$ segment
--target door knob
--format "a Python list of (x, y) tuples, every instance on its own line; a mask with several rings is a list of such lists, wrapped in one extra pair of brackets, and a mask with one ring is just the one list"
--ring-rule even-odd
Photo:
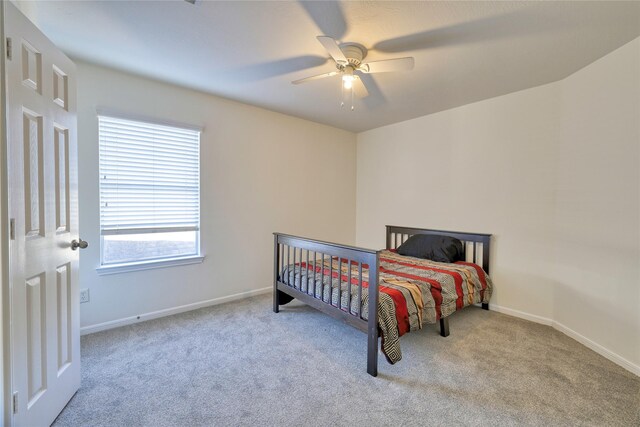
[(72, 240), (71, 244), (71, 248), (72, 250), (76, 250), (77, 248), (84, 249), (88, 247), (88, 242), (83, 240), (80, 238), (77, 240)]

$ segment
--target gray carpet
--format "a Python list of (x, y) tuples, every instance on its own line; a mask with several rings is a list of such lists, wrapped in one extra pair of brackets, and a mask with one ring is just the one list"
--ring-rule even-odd
[(82, 340), (82, 387), (56, 421), (55, 426), (66, 426), (329, 425), (575, 425), (640, 426), (640, 379), (552, 328), (472, 307), (450, 317), (451, 336), (440, 338), (434, 325), (401, 338), (403, 360), (392, 366), (380, 355), (378, 379), (366, 374), (366, 335), (297, 302), (285, 306), (278, 315), (271, 311), (271, 297), (266, 295), (85, 336)]

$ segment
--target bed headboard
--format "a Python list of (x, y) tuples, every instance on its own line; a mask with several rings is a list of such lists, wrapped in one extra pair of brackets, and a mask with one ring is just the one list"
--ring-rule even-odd
[(463, 242), (464, 254), (466, 260), (481, 265), (485, 272), (489, 273), (490, 242), (491, 238), (491, 234), (473, 233), (426, 229), (396, 226), (386, 225), (386, 249), (395, 249), (403, 243), (410, 237), (417, 234), (438, 235), (450, 236), (458, 239)]

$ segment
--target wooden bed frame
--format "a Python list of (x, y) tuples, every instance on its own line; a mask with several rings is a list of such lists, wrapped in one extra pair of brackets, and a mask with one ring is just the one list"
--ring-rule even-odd
[[(368, 334), (367, 371), (371, 376), (377, 376), (378, 348), (378, 317), (379, 281), (378, 276), (380, 251), (321, 241), (274, 232), (274, 276), (273, 311), (278, 314), (280, 305), (285, 304), (295, 298)], [(362, 319), (361, 303), (357, 304), (358, 312), (353, 314), (340, 308), (340, 295), (336, 305), (315, 297), (316, 293), (315, 285), (316, 281), (315, 263), (320, 260), (324, 261), (325, 257), (343, 259), (352, 264), (357, 262), (359, 274), (356, 278), (358, 285), (358, 301), (362, 301), (362, 265), (366, 264), (376, 268), (369, 268), (368, 293), (368, 320)], [(487, 234), (445, 231), (386, 225), (386, 249), (395, 249), (413, 235), (419, 234), (451, 236), (462, 241), (466, 260), (481, 265), (485, 272), (489, 273), (490, 241), (491, 235)], [(290, 279), (281, 277), (281, 273), (286, 266), (306, 261), (314, 266), (313, 281), (313, 296), (294, 288), (286, 283)], [(449, 336), (448, 317), (439, 319), (441, 337)], [(347, 307), (351, 302), (351, 282), (354, 278), (350, 277), (346, 282), (348, 287), (347, 298)], [(482, 309), (489, 310), (489, 304), (482, 304)], [(318, 275), (324, 278), (324, 268)], [(309, 276), (306, 283), (309, 287)], [(342, 284), (339, 274), (338, 281)]]

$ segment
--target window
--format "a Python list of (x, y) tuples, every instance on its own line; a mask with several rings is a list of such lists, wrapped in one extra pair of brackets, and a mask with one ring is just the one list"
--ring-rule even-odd
[(200, 130), (156, 124), (100, 115), (99, 120), (99, 147), (101, 267), (137, 264), (147, 265), (163, 261), (195, 258), (200, 256), (199, 239), (200, 206), (199, 171), (199, 154)]

